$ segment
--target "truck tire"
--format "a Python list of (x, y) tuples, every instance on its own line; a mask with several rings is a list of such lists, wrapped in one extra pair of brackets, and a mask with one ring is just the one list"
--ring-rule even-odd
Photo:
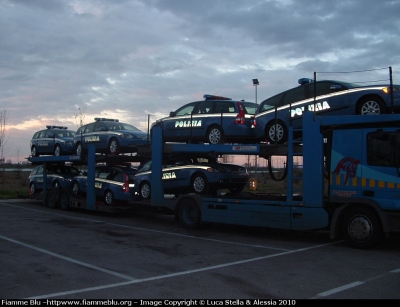
[(53, 209), (58, 207), (58, 194), (57, 189), (52, 188), (48, 190), (46, 196), (46, 206)]
[(199, 227), (201, 220), (201, 214), (200, 209), (196, 201), (193, 199), (189, 197), (183, 197), (179, 202), (177, 206), (178, 210), (178, 215), (179, 223), (184, 227), (188, 229), (194, 229)]
[(347, 244), (354, 248), (361, 249), (370, 249), (378, 245), (382, 241), (383, 237), (383, 233), (382, 226), (378, 217), (370, 208), (355, 207), (350, 209), (345, 215), (342, 228), (342, 233)]
[(60, 192), (59, 197), (59, 204), (61, 209), (65, 211), (68, 211), (70, 208), (69, 201), (70, 203), (70, 198), (69, 193), (66, 189), (62, 189)]

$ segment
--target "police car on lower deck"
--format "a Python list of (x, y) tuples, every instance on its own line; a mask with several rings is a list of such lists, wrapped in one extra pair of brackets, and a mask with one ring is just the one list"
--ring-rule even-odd
[(252, 129), (252, 120), (257, 108), (257, 104), (252, 102), (240, 101), (225, 97), (210, 95), (204, 95), (204, 100), (189, 103), (170, 113), (169, 117), (163, 118), (155, 122), (152, 127), (159, 124), (162, 128), (164, 142), (202, 142), (212, 144), (217, 144), (226, 142), (235, 143), (251, 143), (255, 134)]

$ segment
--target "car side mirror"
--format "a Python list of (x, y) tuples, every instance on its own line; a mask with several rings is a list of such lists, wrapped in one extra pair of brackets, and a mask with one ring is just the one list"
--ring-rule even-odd
[(171, 117), (177, 116), (176, 115), (174, 111), (173, 111), (171, 111), (169, 115)]

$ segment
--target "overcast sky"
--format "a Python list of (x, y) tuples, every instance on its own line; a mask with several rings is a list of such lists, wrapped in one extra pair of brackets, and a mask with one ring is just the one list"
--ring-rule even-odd
[[(400, 83), (400, 1), (380, 0), (335, 0), (127, 0), (0, 0), (0, 109), (7, 112), (7, 146), (5, 150), (6, 160), (19, 155), (19, 160), (24, 161), (30, 154), (29, 143), (33, 133), (50, 125), (64, 125), (75, 131), (79, 125), (79, 114), (84, 113), (84, 123), (92, 122), (95, 117), (117, 118), (147, 132), (148, 114), (151, 123), (190, 101), (202, 100), (204, 94), (217, 94), (235, 99), (256, 100), (256, 90), (251, 79), (258, 78), (260, 84), (257, 88), (257, 102), (297, 85), (297, 79), (304, 77), (312, 78), (317, 71), (317, 79), (331, 79), (361, 82), (376, 80), (389, 80), (388, 66), (392, 66), (394, 83)], [(368, 71), (360, 73), (336, 73), (350, 71)]]

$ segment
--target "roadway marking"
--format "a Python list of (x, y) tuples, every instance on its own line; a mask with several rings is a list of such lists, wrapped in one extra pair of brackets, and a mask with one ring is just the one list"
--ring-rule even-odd
[(85, 267), (106, 273), (112, 275), (125, 279), (132, 280), (136, 279), (135, 278), (106, 269), (96, 266), (68, 257), (59, 254), (40, 248), (36, 247), (32, 245), (28, 244), (0, 235), (0, 238), (23, 246), (55, 257), (74, 263)]
[(87, 288), (54, 293), (38, 296), (27, 298), (25, 299), (42, 299), (73, 294), (106, 289), (140, 283), (168, 278), (190, 274), (208, 271), (216, 269), (223, 268), (236, 265), (258, 261), (285, 255), (290, 254), (306, 251), (330, 245), (334, 243), (330, 243), (328, 244), (324, 244), (311, 247), (303, 248), (295, 250), (283, 252), (275, 254), (243, 260), (222, 264), (191, 270), (173, 273), (157, 276), (150, 277), (141, 279), (137, 279), (130, 281), (116, 283), (100, 286)]
[[(21, 206), (12, 205), (4, 203), (0, 203), (2, 205), (36, 212), (45, 213), (52, 215), (73, 219), (96, 223), (103, 223), (103, 224), (115, 226), (148, 232), (158, 233), (163, 234), (174, 236), (194, 239), (213, 242), (228, 244), (235, 245), (252, 247), (269, 249), (273, 250), (282, 251), (291, 251), (287, 249), (258, 245), (248, 244), (222, 240), (207, 238), (193, 236), (163, 231), (144, 228), (126, 225), (108, 222), (103, 221), (71, 216), (63, 214), (44, 211), (35, 209), (20, 207)], [(341, 241), (336, 241), (335, 243), (343, 242)]]

